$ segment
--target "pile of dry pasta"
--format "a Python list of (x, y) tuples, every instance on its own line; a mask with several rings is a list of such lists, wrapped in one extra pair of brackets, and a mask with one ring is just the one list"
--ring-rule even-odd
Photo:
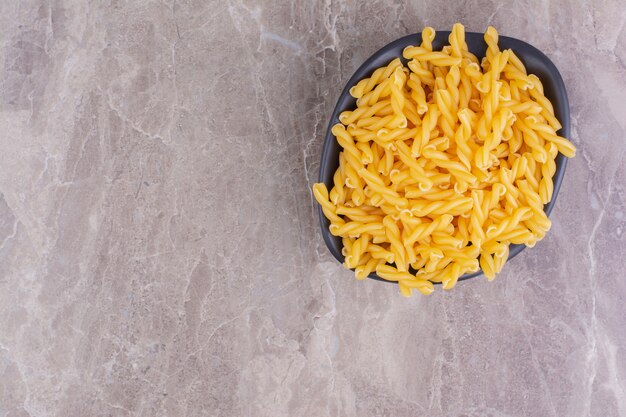
[(431, 28), (423, 29), (421, 46), (408, 46), (403, 52), (408, 68), (397, 58), (351, 88), (349, 93), (357, 99), (357, 109), (342, 113), (331, 131), (343, 149), (330, 193), (323, 182), (313, 185), (313, 193), (330, 222), (330, 233), (342, 237), (345, 267), (353, 269), (358, 280), (375, 271), (380, 278), (398, 282), (401, 293), (409, 297), (415, 288), (426, 295), (433, 291), (433, 282), (441, 282), (444, 289), (451, 289), (463, 274), (480, 270), (491, 281), (507, 261), (510, 243), (532, 246), (546, 234), (551, 224), (542, 207), (551, 200), (557, 153), (573, 158), (577, 150), (572, 143), (556, 134), (561, 127), (537, 77), (527, 73), (523, 64), (512, 50), (499, 50), (497, 30), (489, 26), (484, 36), (488, 48), (482, 61), (468, 51), (463, 25), (455, 24), (449, 38), (449, 45), (436, 52), (431, 46), (436, 32)]

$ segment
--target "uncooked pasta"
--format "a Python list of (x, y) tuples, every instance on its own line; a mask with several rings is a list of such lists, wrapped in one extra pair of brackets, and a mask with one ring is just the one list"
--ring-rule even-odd
[(329, 232), (342, 238), (345, 267), (353, 269), (358, 280), (374, 272), (381, 278), (399, 283), (400, 292), (408, 297), (415, 289), (429, 295), (438, 281), (448, 291), (463, 274), (482, 270), (489, 281), (502, 270), (508, 258), (510, 244), (533, 245), (545, 236), (551, 224), (543, 208), (552, 198), (557, 153), (573, 158), (577, 150), (572, 143), (556, 133), (561, 127), (539, 78), (527, 72), (522, 62), (512, 50), (499, 50), (497, 30), (489, 26), (484, 36), (488, 48), (482, 61), (468, 51), (463, 25), (455, 24), (449, 38), (449, 44), (437, 52), (431, 47), (436, 32), (431, 28), (423, 29), (421, 45), (404, 48), (403, 55), (408, 64), (397, 58), (353, 86), (350, 91), (357, 104), (356, 109), (342, 113), (332, 131), (342, 149), (330, 192), (324, 183), (313, 184), (313, 193), (330, 223)]

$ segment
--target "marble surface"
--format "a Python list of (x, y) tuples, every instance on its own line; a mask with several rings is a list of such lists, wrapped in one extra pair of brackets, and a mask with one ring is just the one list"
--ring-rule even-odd
[[(578, 416), (626, 416), (626, 234), (626, 66), (626, 9), (622, 0), (492, 1), (303, 1), (23, 1), (0, 1), (0, 416)], [(323, 132), (341, 87), (364, 59), (389, 41), (427, 26), (448, 30), (456, 20), (476, 32), (493, 23), (502, 33), (523, 39), (543, 50), (561, 70), (570, 97), (577, 157), (570, 163), (553, 216), (554, 226), (546, 240), (515, 258), (492, 284), (481, 277), (428, 297), (402, 298), (394, 285), (357, 281), (331, 257), (322, 240), (310, 186), (317, 179)]]

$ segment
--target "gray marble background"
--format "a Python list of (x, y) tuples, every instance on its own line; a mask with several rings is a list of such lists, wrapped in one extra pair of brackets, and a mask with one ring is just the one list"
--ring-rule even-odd
[[(585, 416), (626, 416), (626, 236), (626, 102), (626, 7), (623, 1), (412, 1), (147, 1), (0, 1), (0, 416)], [(494, 24), (501, 33), (526, 40), (544, 51), (560, 69), (569, 92), (578, 155), (569, 165), (547, 238), (509, 263), (494, 283), (481, 278), (460, 284), (452, 291), (404, 299), (393, 285), (357, 281), (332, 258), (320, 238), (317, 214), (309, 188), (316, 181), (324, 129), (341, 87), (364, 59), (388, 42), (428, 25), (447, 30), (458, 20), (475, 32)]]

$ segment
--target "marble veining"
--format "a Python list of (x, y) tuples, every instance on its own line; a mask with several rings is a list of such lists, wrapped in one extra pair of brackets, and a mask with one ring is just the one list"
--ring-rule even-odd
[[(626, 8), (621, 0), (491, 1), (314, 1), (190, 0), (81, 2), (74, 0), (0, 2), (0, 416), (465, 416), (626, 416), (626, 235), (626, 104)], [(552, 218), (554, 225), (547, 238), (511, 261), (492, 284), (481, 278), (459, 284), (453, 291), (404, 299), (394, 286), (370, 281), (358, 282), (333, 259), (322, 242), (310, 186), (316, 181), (326, 121), (343, 85), (363, 60), (388, 42), (428, 25), (447, 30), (458, 20), (470, 31), (482, 31), (490, 24), (543, 50), (561, 71), (568, 90), (578, 156), (570, 162)]]

